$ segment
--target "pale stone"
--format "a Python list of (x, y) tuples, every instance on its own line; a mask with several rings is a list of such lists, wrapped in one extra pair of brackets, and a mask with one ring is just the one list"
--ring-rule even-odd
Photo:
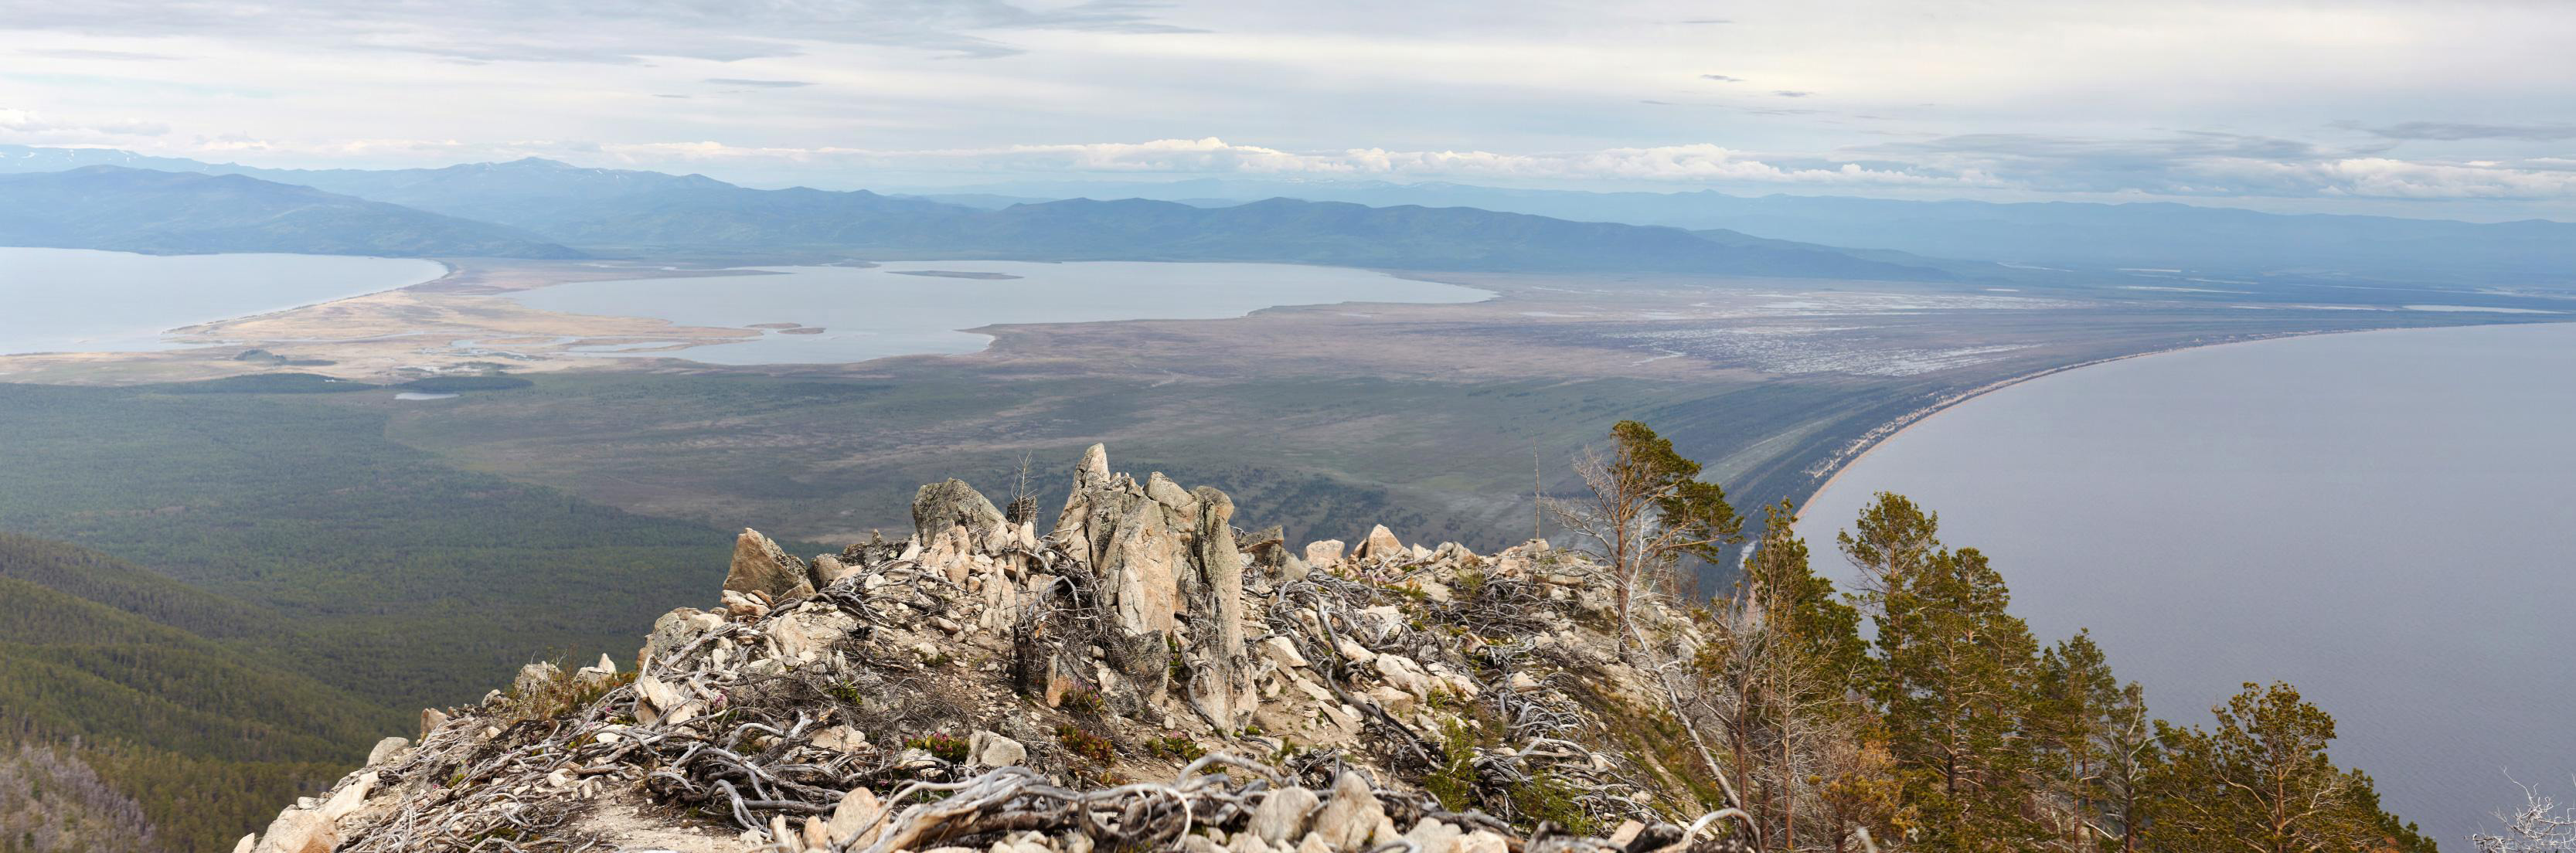
[(1272, 849), (1268, 843), (1256, 833), (1251, 831), (1234, 833), (1229, 840), (1227, 846), (1228, 853), (1272, 853)]
[(810, 564), (808, 582), (818, 590), (827, 587), (843, 578), (852, 571), (836, 555), (824, 554), (813, 558)]
[(1381, 815), (1369, 838), (1368, 847), (1372, 849), (1391, 844), (1401, 843), (1404, 839), (1397, 829), (1393, 821), (1388, 817)]
[(841, 724), (827, 728), (815, 733), (810, 741), (817, 747), (845, 752), (856, 751), (867, 747), (869, 742), (866, 733)]
[(421, 714), (420, 723), (421, 727), (420, 738), (424, 741), (435, 731), (446, 724), (451, 719), (449, 715), (442, 711), (434, 708), (424, 708)]
[(1374, 527), (1353, 552), (1354, 558), (1375, 560), (1398, 559), (1410, 556), (1402, 544), (1388, 528), (1381, 524)]
[(1457, 843), (1462, 834), (1460, 829), (1447, 823), (1425, 817), (1410, 831), (1406, 834), (1406, 838), (1414, 842), (1418, 849), (1415, 853), (1455, 853)]
[(1414, 694), (1390, 685), (1382, 685), (1368, 691), (1368, 696), (1390, 714), (1399, 716), (1411, 713), (1416, 706), (1417, 698)]
[(401, 737), (386, 737), (372, 747), (364, 766), (374, 767), (385, 764), (409, 745), (409, 741)]
[(1283, 669), (1305, 668), (1311, 664), (1296, 650), (1295, 643), (1285, 636), (1274, 636), (1265, 640), (1260, 644), (1263, 655)]
[(1239, 730), (1249, 719), (1253, 708), (1242, 704), (1239, 698), (1254, 692), (1243, 630), (1243, 576), (1245, 563), (1232, 534), (1233, 503), (1221, 490), (1203, 486), (1191, 495), (1199, 516), (1196, 532), (1197, 593), (1190, 603), (1191, 625), (1213, 626), (1214, 630), (1193, 645), (1214, 671), (1190, 680), (1191, 702), (1211, 724), (1223, 731)]
[(336, 822), (361, 808), (366, 798), (374, 789), (377, 777), (372, 773), (357, 773), (355, 781), (342, 787), (316, 810), (324, 821)]
[(561, 678), (562, 674), (560, 669), (550, 662), (539, 662), (523, 666), (513, 681), (512, 688), (515, 695), (523, 697), (531, 695), (545, 688)]
[(862, 787), (853, 789), (844, 795), (835, 808), (825, 829), (833, 843), (839, 844), (866, 837), (861, 834), (868, 831), (882, 809), (875, 795), (868, 789)]
[(1455, 846), (1455, 853), (1509, 853), (1509, 844), (1506, 838), (1489, 830), (1479, 829), (1460, 838)]
[(961, 526), (970, 531), (988, 531), (1004, 521), (1003, 514), (984, 496), (962, 481), (951, 478), (940, 483), (925, 485), (918, 490), (912, 509), (917, 538), (926, 540), (953, 527)]
[(1612, 845), (1624, 848), (1630, 844), (1645, 828), (1645, 824), (1632, 819), (1623, 821), (1608, 837)]
[(1305, 560), (1312, 565), (1329, 566), (1340, 562), (1344, 556), (1346, 543), (1336, 538), (1309, 543), (1305, 549)]
[(1349, 658), (1354, 664), (1367, 665), (1376, 660), (1377, 654), (1351, 639), (1344, 636), (1336, 639), (1336, 647), (1344, 657)]
[(772, 600), (797, 595), (810, 595), (813, 590), (803, 563), (789, 556), (772, 540), (755, 530), (746, 528), (738, 537), (723, 589), (747, 593), (758, 592), (771, 596)]
[(1385, 818), (1383, 809), (1367, 780), (1355, 772), (1345, 772), (1335, 781), (1330, 797), (1315, 818), (1314, 834), (1333, 849), (1347, 852), (1361, 849), (1379, 822)]
[(233, 849), (233, 853), (250, 853), (254, 848), (257, 838), (256, 832), (244, 836), (237, 842)]
[(1248, 821), (1247, 832), (1274, 846), (1286, 844), (1303, 833), (1307, 816), (1319, 803), (1319, 799), (1312, 791), (1299, 787), (1289, 787), (1270, 792), (1254, 810)]
[(339, 844), (337, 826), (314, 811), (298, 809), (281, 813), (259, 837), (253, 853), (330, 853)]
[(1333, 853), (1333, 848), (1317, 834), (1309, 833), (1302, 838), (1296, 848), (1296, 853)]
[(972, 762), (991, 767), (1018, 766), (1026, 760), (1027, 749), (1019, 742), (990, 731), (978, 730), (970, 735), (968, 753)]

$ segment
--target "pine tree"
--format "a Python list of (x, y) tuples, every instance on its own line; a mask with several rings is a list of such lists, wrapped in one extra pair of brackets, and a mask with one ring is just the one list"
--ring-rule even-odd
[(2045, 650), (2039, 663), (2034, 710), (2029, 728), (2043, 755), (2048, 792), (2059, 810), (2060, 849), (2075, 851), (2104, 846), (2118, 850), (2134, 850), (2130, 831), (2139, 800), (2138, 781), (2153, 758), (2156, 743), (2138, 684), (2122, 685), (2113, 675), (2106, 656), (2086, 631)]
[[(2002, 580), (1976, 549), (1932, 550), (1918, 561), (1908, 556), (1883, 578), (1877, 638), (1883, 669), (1877, 692), (1909, 799), (1923, 811), (1923, 849), (1945, 851), (2022, 851), (2044, 842), (2047, 832), (2031, 815), (2035, 756), (2024, 723), (2032, 709), (2036, 645), (2022, 621), (2006, 613), (2010, 596)], [(1881, 531), (1907, 534), (1880, 542), (1929, 542), (1936, 531), (1929, 516), (1917, 514)]]
[(2335, 734), (2334, 720), (2286, 683), (2266, 687), (2246, 682), (2243, 691), (2212, 711), (2217, 720), (2212, 730), (2164, 728), (2172, 759), (2156, 779), (2152, 824), (2147, 832), (2148, 850), (2177, 852), (2238, 851), (2245, 853), (2336, 853), (2385, 850), (2430, 851), (2433, 844), (2379, 809), (2377, 796), (2368, 775), (2335, 767), (2326, 751)]

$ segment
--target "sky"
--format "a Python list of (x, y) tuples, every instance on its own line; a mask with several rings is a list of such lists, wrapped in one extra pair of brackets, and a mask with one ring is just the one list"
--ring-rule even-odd
[(1226, 178), (1460, 183), (1556, 188), (2042, 200), (2172, 200), (2263, 208), (2477, 219), (2576, 218), (2576, 1), (2562, 0), (2044, 0), (1804, 0), (1793, 2), (1306, 0), (1296, 3), (1007, 0), (602, 0), (317, 0), (313, 2), (0, 0), (0, 144), (101, 147), (272, 167), (410, 167), (539, 156), (585, 165), (699, 173), (756, 186), (911, 188), (1037, 181)]

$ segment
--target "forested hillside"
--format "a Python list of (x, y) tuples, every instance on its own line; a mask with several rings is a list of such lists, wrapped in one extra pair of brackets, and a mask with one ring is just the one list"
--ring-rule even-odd
[(0, 849), (211, 850), (256, 827), (275, 801), (319, 789), (378, 738), (404, 731), (410, 716), (291, 671), (277, 663), (296, 645), (292, 625), (85, 549), (29, 537), (0, 535), (0, 639)]
[[(158, 588), (141, 608), (164, 611), (173, 622), (221, 641), (241, 637), (277, 652), (279, 665), (326, 684), (407, 709), (468, 700), (532, 656), (630, 654), (636, 632), (696, 581), (727, 546), (721, 530), (630, 515), (557, 492), (453, 468), (383, 437), (384, 415), (362, 410), (286, 405), (250, 394), (169, 392), (201, 388), (101, 389), (0, 385), (0, 432), (11, 436), (14, 452), (0, 455), (0, 529), (85, 545), (214, 594)], [(76, 582), (114, 601), (126, 580), (91, 578)]]

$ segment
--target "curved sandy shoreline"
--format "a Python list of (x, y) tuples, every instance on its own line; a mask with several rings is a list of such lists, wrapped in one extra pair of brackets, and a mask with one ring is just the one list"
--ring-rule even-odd
[[(2189, 351), (2311, 337), (2540, 324), (2532, 322), (2509, 322), (2456, 325), (2298, 332), (2253, 336), (2235, 340), (2190, 344), (2063, 365), (2005, 378), (1942, 398), (1931, 405), (1915, 409), (1862, 435), (1841, 451), (1809, 469), (1822, 475), (1822, 480), (1797, 506), (1801, 514), (1820, 496), (1828, 492), (1841, 476), (1878, 447), (1942, 412), (1975, 399), (2020, 384), (2052, 375), (2116, 362)], [(2543, 322), (2576, 323), (2576, 319)]]

